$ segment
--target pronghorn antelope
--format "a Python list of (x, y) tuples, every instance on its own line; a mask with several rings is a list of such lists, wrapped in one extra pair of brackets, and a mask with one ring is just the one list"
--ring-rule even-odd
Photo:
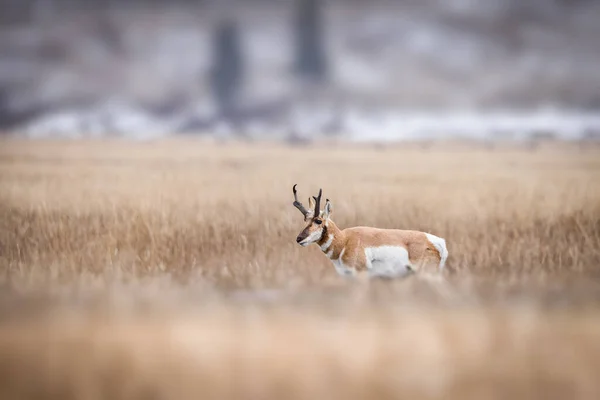
[(326, 198), (324, 209), (320, 210), (322, 190), (320, 189), (317, 197), (309, 198), (309, 209), (305, 208), (298, 200), (295, 184), (293, 188), (294, 200), (293, 205), (301, 211), (307, 224), (297, 237), (295, 242), (305, 247), (315, 242), (331, 261), (339, 275), (348, 276), (366, 275), (370, 277), (401, 277), (411, 273), (433, 269), (442, 270), (448, 256), (448, 251), (444, 239), (428, 233), (412, 230), (384, 229), (362, 226), (339, 229), (331, 218), (332, 212), (332, 203)]

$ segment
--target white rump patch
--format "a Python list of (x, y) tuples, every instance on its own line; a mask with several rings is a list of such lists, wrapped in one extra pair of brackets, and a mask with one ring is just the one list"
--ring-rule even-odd
[(440, 254), (441, 260), (440, 259), (439, 270), (443, 269), (446, 261), (448, 257), (448, 251), (446, 245), (445, 239), (436, 236), (425, 232), (427, 238), (434, 246)]
[(401, 277), (409, 274), (412, 270), (407, 249), (400, 246), (382, 246), (376, 247), (365, 248), (365, 252), (367, 264), (369, 271), (369, 275), (373, 276), (390, 277)]

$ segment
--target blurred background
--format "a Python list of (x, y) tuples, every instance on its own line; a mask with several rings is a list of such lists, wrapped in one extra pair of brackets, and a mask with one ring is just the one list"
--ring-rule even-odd
[(123, 137), (141, 139), (180, 134), (212, 136), (219, 138), (272, 139), (299, 142), (328, 138), (357, 141), (383, 141), (460, 137), (487, 139), (525, 139), (543, 137), (578, 140), (600, 138), (600, 0), (402, 0), (395, 1), (309, 0), (172, 0), (0, 0), (0, 132), (35, 137)]

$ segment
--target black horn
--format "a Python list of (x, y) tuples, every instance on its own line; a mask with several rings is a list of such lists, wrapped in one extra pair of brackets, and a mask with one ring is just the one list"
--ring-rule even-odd
[(297, 184), (294, 184), (293, 187), (294, 200), (293, 205), (304, 215), (305, 219), (306, 217), (309, 213), (309, 211), (298, 201), (296, 187)]
[(318, 217), (320, 214), (320, 204), (322, 193), (322, 189), (320, 189), (317, 197), (312, 196), (315, 200), (316, 204), (315, 203), (315, 208), (314, 215)]

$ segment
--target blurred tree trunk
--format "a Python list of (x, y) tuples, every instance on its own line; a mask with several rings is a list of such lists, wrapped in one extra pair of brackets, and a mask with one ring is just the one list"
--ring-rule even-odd
[(56, 14), (56, 6), (54, 0), (36, 0), (33, 4), (33, 24), (42, 24), (52, 20)]
[(321, 0), (296, 0), (295, 25), (296, 50), (295, 71), (300, 77), (312, 81), (320, 82), (326, 80), (328, 69), (323, 34), (322, 5)]
[(213, 39), (213, 63), (210, 75), (210, 81), (211, 89), (219, 110), (220, 117), (229, 120), (233, 119), (236, 111), (238, 98), (242, 83), (244, 66), (239, 30), (237, 25), (232, 19), (225, 19), (217, 25)]

